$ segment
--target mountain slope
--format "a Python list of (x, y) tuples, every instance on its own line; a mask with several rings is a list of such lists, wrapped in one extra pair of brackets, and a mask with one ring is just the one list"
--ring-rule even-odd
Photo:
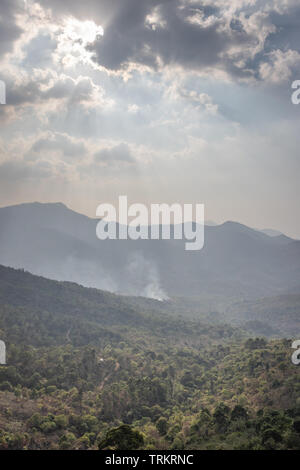
[(285, 336), (294, 338), (298, 338), (300, 334), (300, 294), (290, 294), (260, 299), (252, 301), (237, 302), (227, 308), (223, 318), (230, 323), (241, 326), (249, 331), (258, 335), (275, 336)]
[(135, 342), (137, 337), (144, 337), (151, 344), (161, 341), (177, 344), (182, 342), (207, 344), (215, 340), (225, 340), (234, 336), (240, 336), (239, 330), (225, 325), (215, 326), (171, 317), (168, 313), (161, 314), (159, 310), (155, 311), (155, 307), (148, 311), (136, 306), (125, 297), (94, 289), (83, 287), (73, 283), (53, 281), (23, 271), (0, 266), (0, 336), (2, 340), (19, 344), (38, 346), (65, 344), (69, 342), (75, 345), (119, 343), (123, 338)]
[(143, 433), (146, 449), (294, 449), (299, 448), (299, 371), (291, 360), (291, 342), (285, 339), (268, 342), (262, 338), (245, 339), (238, 329), (222, 325), (213, 325), (171, 318), (162, 308), (170, 302), (159, 302), (148, 299), (132, 299), (66, 282), (51, 281), (20, 270), (0, 266), (0, 338), (5, 340), (7, 348), (7, 366), (0, 366), (0, 449), (95, 449), (104, 442), (108, 432), (120, 423), (124, 423)]

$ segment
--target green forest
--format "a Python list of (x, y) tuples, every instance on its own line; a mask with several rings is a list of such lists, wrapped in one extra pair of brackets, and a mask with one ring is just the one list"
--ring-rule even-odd
[(254, 449), (300, 449), (300, 369), (291, 362), (291, 338), (271, 338), (257, 337), (236, 326), (186, 318), (146, 307), (147, 303), (69, 283), (61, 283), (34, 276), (26, 272), (0, 267), (0, 337), (7, 345), (7, 365), (0, 366), (0, 449), (157, 449)]

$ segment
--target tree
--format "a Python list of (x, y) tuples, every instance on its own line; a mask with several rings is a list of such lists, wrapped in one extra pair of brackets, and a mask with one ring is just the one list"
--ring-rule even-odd
[(224, 403), (220, 403), (215, 410), (214, 414), (213, 415), (214, 421), (216, 425), (218, 432), (223, 432), (226, 430), (229, 423), (229, 414), (230, 410), (228, 406), (227, 407)]
[(114, 449), (119, 450), (136, 450), (140, 448), (144, 443), (144, 439), (142, 434), (135, 430), (129, 425), (122, 425), (109, 431), (106, 435), (105, 439), (99, 443), (99, 450), (113, 447)]
[(245, 419), (245, 421), (248, 417), (248, 414), (246, 409), (239, 405), (236, 405), (232, 411), (231, 414), (231, 419), (234, 420), (241, 419)]
[(156, 426), (158, 430), (161, 435), (165, 435), (167, 432), (167, 419), (163, 417), (160, 417), (156, 424)]

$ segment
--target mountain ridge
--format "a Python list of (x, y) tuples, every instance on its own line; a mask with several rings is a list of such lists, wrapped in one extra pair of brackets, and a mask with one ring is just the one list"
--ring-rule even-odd
[(300, 275), (300, 242), (284, 236), (273, 237), (236, 222), (228, 221), (221, 225), (205, 227), (205, 246), (200, 252), (186, 252), (184, 248), (184, 240), (113, 240), (99, 241), (96, 236), (96, 226), (99, 219), (93, 219), (69, 209), (63, 203), (26, 203), (21, 205), (17, 205), (0, 208), (0, 264), (17, 268), (23, 268), (35, 274), (62, 281), (66, 280), (83, 285), (121, 293), (162, 299), (178, 295), (189, 296), (209, 295), (226, 298), (257, 298), (279, 294), (295, 289)]

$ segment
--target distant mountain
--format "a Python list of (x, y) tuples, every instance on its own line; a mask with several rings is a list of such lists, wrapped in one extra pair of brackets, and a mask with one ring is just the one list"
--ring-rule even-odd
[(34, 203), (8, 207), (0, 209), (0, 264), (23, 269), (52, 279), (73, 281), (88, 287), (94, 287), (110, 291), (159, 299), (177, 296), (192, 296), (220, 303), (224, 300), (233, 298), (252, 299), (281, 294), (298, 289), (300, 274), (300, 242), (281, 235), (273, 237), (234, 222), (227, 222), (221, 225), (205, 227), (205, 246), (200, 252), (188, 252), (183, 249), (185, 241), (177, 240), (99, 241), (96, 237), (96, 226), (98, 221), (72, 211), (62, 204), (46, 204)]
[(279, 230), (269, 229), (261, 229), (263, 230), (259, 230), (269, 236), (274, 237), (278, 236), (282, 236), (283, 235), (282, 232), (278, 231)]
[(219, 225), (215, 222), (211, 220), (205, 220), (205, 225), (208, 226), (216, 226)]

